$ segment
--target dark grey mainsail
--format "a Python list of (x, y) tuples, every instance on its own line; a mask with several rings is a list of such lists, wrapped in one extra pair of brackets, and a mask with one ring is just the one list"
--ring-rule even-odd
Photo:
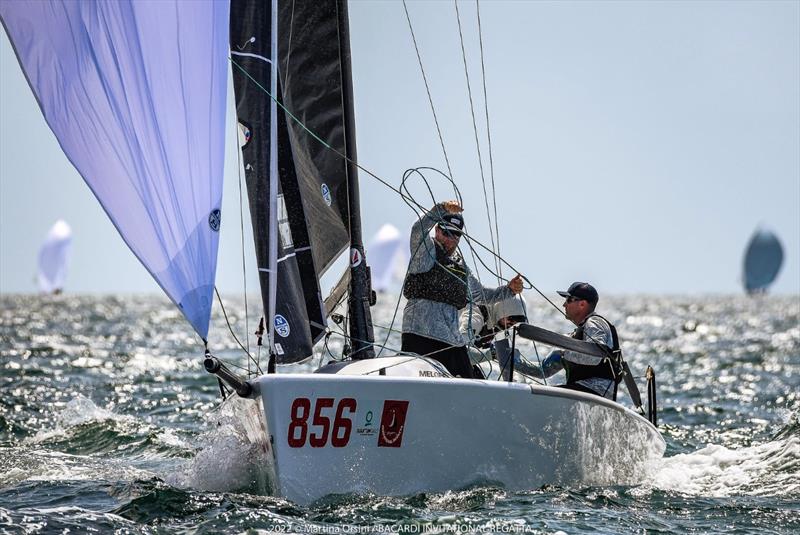
[(781, 267), (783, 259), (783, 249), (779, 240), (775, 234), (765, 229), (758, 229), (751, 238), (747, 247), (744, 260), (744, 267), (743, 282), (746, 292), (750, 294), (765, 292), (774, 281)]
[[(270, 338), (278, 362), (293, 362), (311, 355), (314, 342), (324, 333), (327, 315), (320, 291), (319, 278), (351, 243), (347, 161), (341, 156), (347, 154), (345, 98), (338, 17), (340, 5), (334, 0), (312, 2), (233, 0), (231, 4), (231, 51), (237, 112), (265, 314), (269, 318)], [(281, 105), (277, 105), (265, 90), (276, 97)], [(308, 129), (323, 140), (324, 144), (310, 134)]]

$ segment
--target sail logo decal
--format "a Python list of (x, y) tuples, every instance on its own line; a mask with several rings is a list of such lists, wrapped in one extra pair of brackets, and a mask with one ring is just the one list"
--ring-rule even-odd
[(276, 331), (278, 335), (284, 338), (288, 337), (290, 333), (290, 325), (286, 318), (280, 314), (276, 314), (274, 318), (274, 326)]
[(409, 401), (401, 400), (385, 400), (380, 425), (380, 430), (378, 440), (378, 447), (401, 447), (405, 424)]
[(359, 250), (355, 248), (351, 248), (350, 253), (351, 263), (351, 267), (355, 268), (361, 264), (362, 260), (362, 255)]
[(241, 149), (242, 148), (246, 147), (249, 143), (252, 137), (252, 131), (250, 127), (246, 124), (240, 121), (238, 124), (238, 137)]
[(219, 209), (215, 209), (210, 212), (208, 220), (209, 225), (212, 231), (217, 232), (219, 231), (221, 223), (221, 212)]
[(332, 198), (331, 194), (330, 189), (327, 184), (323, 183), (321, 186), (321, 191), (323, 198), (325, 201), (326, 205), (330, 207), (332, 203)]
[(372, 436), (376, 434), (377, 430), (373, 423), (373, 413), (371, 410), (367, 410), (365, 417), (364, 422), (361, 426), (356, 429), (357, 434), (364, 436)]

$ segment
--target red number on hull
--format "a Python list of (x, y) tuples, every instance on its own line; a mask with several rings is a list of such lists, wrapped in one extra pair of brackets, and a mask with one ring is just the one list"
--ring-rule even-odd
[(346, 446), (349, 442), (352, 429), (352, 420), (350, 416), (354, 414), (357, 407), (357, 401), (353, 398), (344, 398), (340, 400), (337, 406), (333, 423), (329, 416), (322, 415), (324, 410), (333, 408), (336, 401), (332, 398), (319, 398), (315, 400), (313, 418), (311, 423), (316, 429), (309, 434), (308, 420), (311, 413), (311, 400), (307, 398), (297, 398), (293, 401), (290, 413), (291, 418), (288, 429), (287, 440), (288, 445), (293, 448), (305, 447), (307, 437), (308, 443), (313, 448), (325, 447), (328, 443), (330, 437), (330, 445), (337, 448)]
[[(301, 447), (305, 444), (308, 429), (307, 422), (310, 412), (310, 400), (306, 398), (298, 398), (293, 401), (291, 412), (291, 421), (288, 430), (287, 442), (290, 447)], [(301, 436), (295, 436), (298, 429)]]

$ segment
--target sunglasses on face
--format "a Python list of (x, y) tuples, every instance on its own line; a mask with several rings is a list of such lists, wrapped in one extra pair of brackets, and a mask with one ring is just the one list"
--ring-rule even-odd
[(456, 240), (460, 240), (461, 234), (448, 231), (449, 230), (440, 229), (443, 235), (448, 238)]
[(565, 303), (570, 303), (580, 301), (583, 299), (577, 297), (571, 296), (570, 296), (566, 298)]

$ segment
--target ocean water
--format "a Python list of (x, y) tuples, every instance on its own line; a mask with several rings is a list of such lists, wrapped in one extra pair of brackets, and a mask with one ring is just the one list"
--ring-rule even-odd
[[(303, 507), (279, 498), (264, 495), (247, 483), (253, 455), (221, 405), (217, 383), (202, 370), (202, 345), (170, 303), (156, 296), (0, 296), (0, 533), (239, 533), (243, 532), (344, 533), (800, 533), (800, 297), (624, 297), (604, 299), (601, 312), (617, 324), (628, 361), (637, 375), (650, 363), (658, 372), (661, 429), (668, 449), (644, 484), (632, 487), (547, 486), (520, 493), (489, 485), (402, 497), (335, 495)], [(227, 361), (246, 366), (219, 310), (215, 311), (210, 339), (213, 352)], [(243, 343), (258, 321), (255, 297), (246, 316), (241, 298), (224, 299), (231, 325)], [(570, 326), (545, 303), (529, 304), (533, 323), (567, 333)], [(395, 299), (385, 296), (373, 311), (377, 338), (384, 341), (394, 311)], [(312, 369), (329, 357), (321, 345), (311, 361), (292, 367), (292, 371)], [(342, 337), (331, 335), (328, 349), (335, 354), (341, 350)], [(391, 331), (386, 345), (397, 348), (400, 335)], [(535, 361), (533, 348), (522, 343), (522, 352)]]

